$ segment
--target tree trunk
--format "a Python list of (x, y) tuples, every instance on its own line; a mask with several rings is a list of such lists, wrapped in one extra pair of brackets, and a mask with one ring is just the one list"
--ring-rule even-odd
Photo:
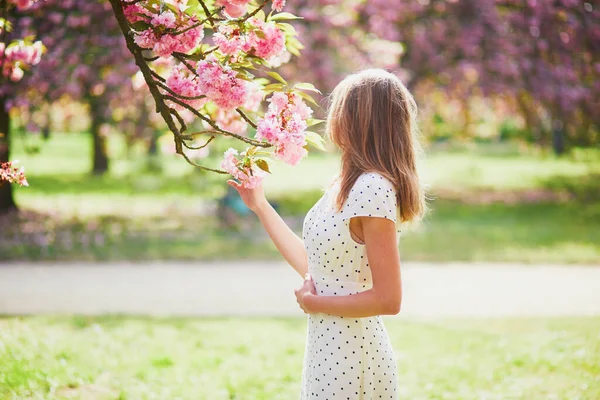
[(564, 154), (565, 150), (565, 144), (564, 125), (562, 121), (558, 119), (554, 119), (552, 123), (552, 142), (554, 151), (556, 155), (560, 155)]
[(44, 126), (42, 128), (42, 136), (44, 140), (48, 140), (50, 136), (52, 121), (52, 117), (51, 113), (52, 109), (49, 103), (46, 106), (46, 117)]
[(108, 171), (109, 161), (107, 154), (107, 147), (106, 138), (100, 134), (101, 125), (103, 122), (102, 109), (96, 101), (93, 100), (89, 102), (90, 109), (91, 125), (90, 130), (93, 140), (93, 162), (92, 173), (95, 175), (101, 175)]
[[(10, 126), (10, 117), (8, 112), (6, 109), (6, 98), (0, 98), (0, 164), (9, 161), (10, 151), (10, 138), (9, 134)], [(12, 184), (4, 183), (0, 187), (0, 214), (2, 214), (18, 210), (14, 200)]]

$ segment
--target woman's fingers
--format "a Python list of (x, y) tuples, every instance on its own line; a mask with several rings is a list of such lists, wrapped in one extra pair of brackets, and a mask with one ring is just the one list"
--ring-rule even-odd
[(237, 190), (239, 190), (241, 186), (241, 184), (240, 184), (234, 180), (231, 179), (227, 181), (228, 184)]

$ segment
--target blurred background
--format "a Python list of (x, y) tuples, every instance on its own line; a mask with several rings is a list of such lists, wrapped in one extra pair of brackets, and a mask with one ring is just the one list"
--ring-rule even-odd
[[(600, 399), (600, 318), (587, 307), (596, 292), (600, 251), (600, 8), (593, 1), (473, 0), (287, 0), (286, 10), (305, 18), (293, 22), (305, 47), (300, 58), (293, 58), (279, 70), (291, 82), (313, 82), (323, 93), (316, 116), (325, 117), (328, 93), (343, 76), (366, 67), (381, 67), (396, 72), (412, 91), (420, 108), (420, 129), (425, 152), (421, 167), (431, 198), (431, 211), (422, 224), (403, 233), (400, 240), (401, 259), (416, 271), (422, 266), (435, 278), (435, 269), (454, 268), (528, 270), (526, 284), (543, 286), (546, 273), (582, 279), (571, 289), (588, 293), (580, 308), (576, 300), (558, 317), (542, 307), (528, 313), (527, 302), (545, 303), (533, 292), (519, 292), (525, 310), (469, 317), (419, 315), (385, 320), (399, 357), (404, 399)], [(25, 167), (30, 187), (2, 186), (0, 195), (0, 271), (26, 267), (81, 268), (123, 265), (209, 265), (221, 269), (244, 265), (286, 267), (257, 220), (227, 188), (224, 177), (195, 169), (175, 154), (172, 135), (154, 111), (153, 102), (122, 39), (109, 6), (103, 1), (49, 0), (43, 12), (26, 16), (17, 23), (35, 27), (48, 52), (5, 102), (9, 103), (10, 140), (3, 150)], [(268, 316), (194, 319), (101, 316), (0, 318), (0, 398), (239, 399), (291, 399), (297, 397), (306, 326), (299, 309), (297, 318)], [(265, 183), (266, 195), (293, 229), (300, 233), (302, 220), (338, 169), (339, 156), (329, 144), (327, 153), (314, 151), (296, 168), (275, 163)], [(235, 143), (220, 137), (211, 148), (193, 155), (208, 165), (218, 165), (224, 150)], [(15, 314), (4, 302), (3, 314)], [(123, 312), (118, 307), (106, 314)]]

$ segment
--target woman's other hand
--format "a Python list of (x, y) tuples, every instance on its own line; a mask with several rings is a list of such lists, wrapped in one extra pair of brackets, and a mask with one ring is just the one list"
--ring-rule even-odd
[(310, 314), (311, 310), (307, 306), (305, 302), (306, 297), (309, 296), (316, 295), (316, 288), (313, 280), (311, 275), (307, 273), (305, 276), (305, 279), (302, 286), (298, 289), (295, 289), (294, 292), (296, 296), (298, 304), (306, 314)]

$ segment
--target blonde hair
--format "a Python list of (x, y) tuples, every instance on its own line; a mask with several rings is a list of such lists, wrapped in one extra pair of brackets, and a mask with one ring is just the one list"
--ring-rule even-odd
[(425, 195), (417, 171), (417, 155), (421, 153), (416, 122), (417, 106), (412, 96), (400, 79), (393, 74), (381, 69), (369, 69), (348, 76), (337, 85), (331, 95), (331, 104), (327, 118), (326, 131), (331, 141), (342, 150), (341, 170), (338, 178), (339, 190), (335, 204), (340, 211), (359, 175), (365, 172), (377, 172), (392, 182), (396, 190), (397, 202), (400, 208), (400, 222), (409, 222), (420, 219), (426, 211)]

